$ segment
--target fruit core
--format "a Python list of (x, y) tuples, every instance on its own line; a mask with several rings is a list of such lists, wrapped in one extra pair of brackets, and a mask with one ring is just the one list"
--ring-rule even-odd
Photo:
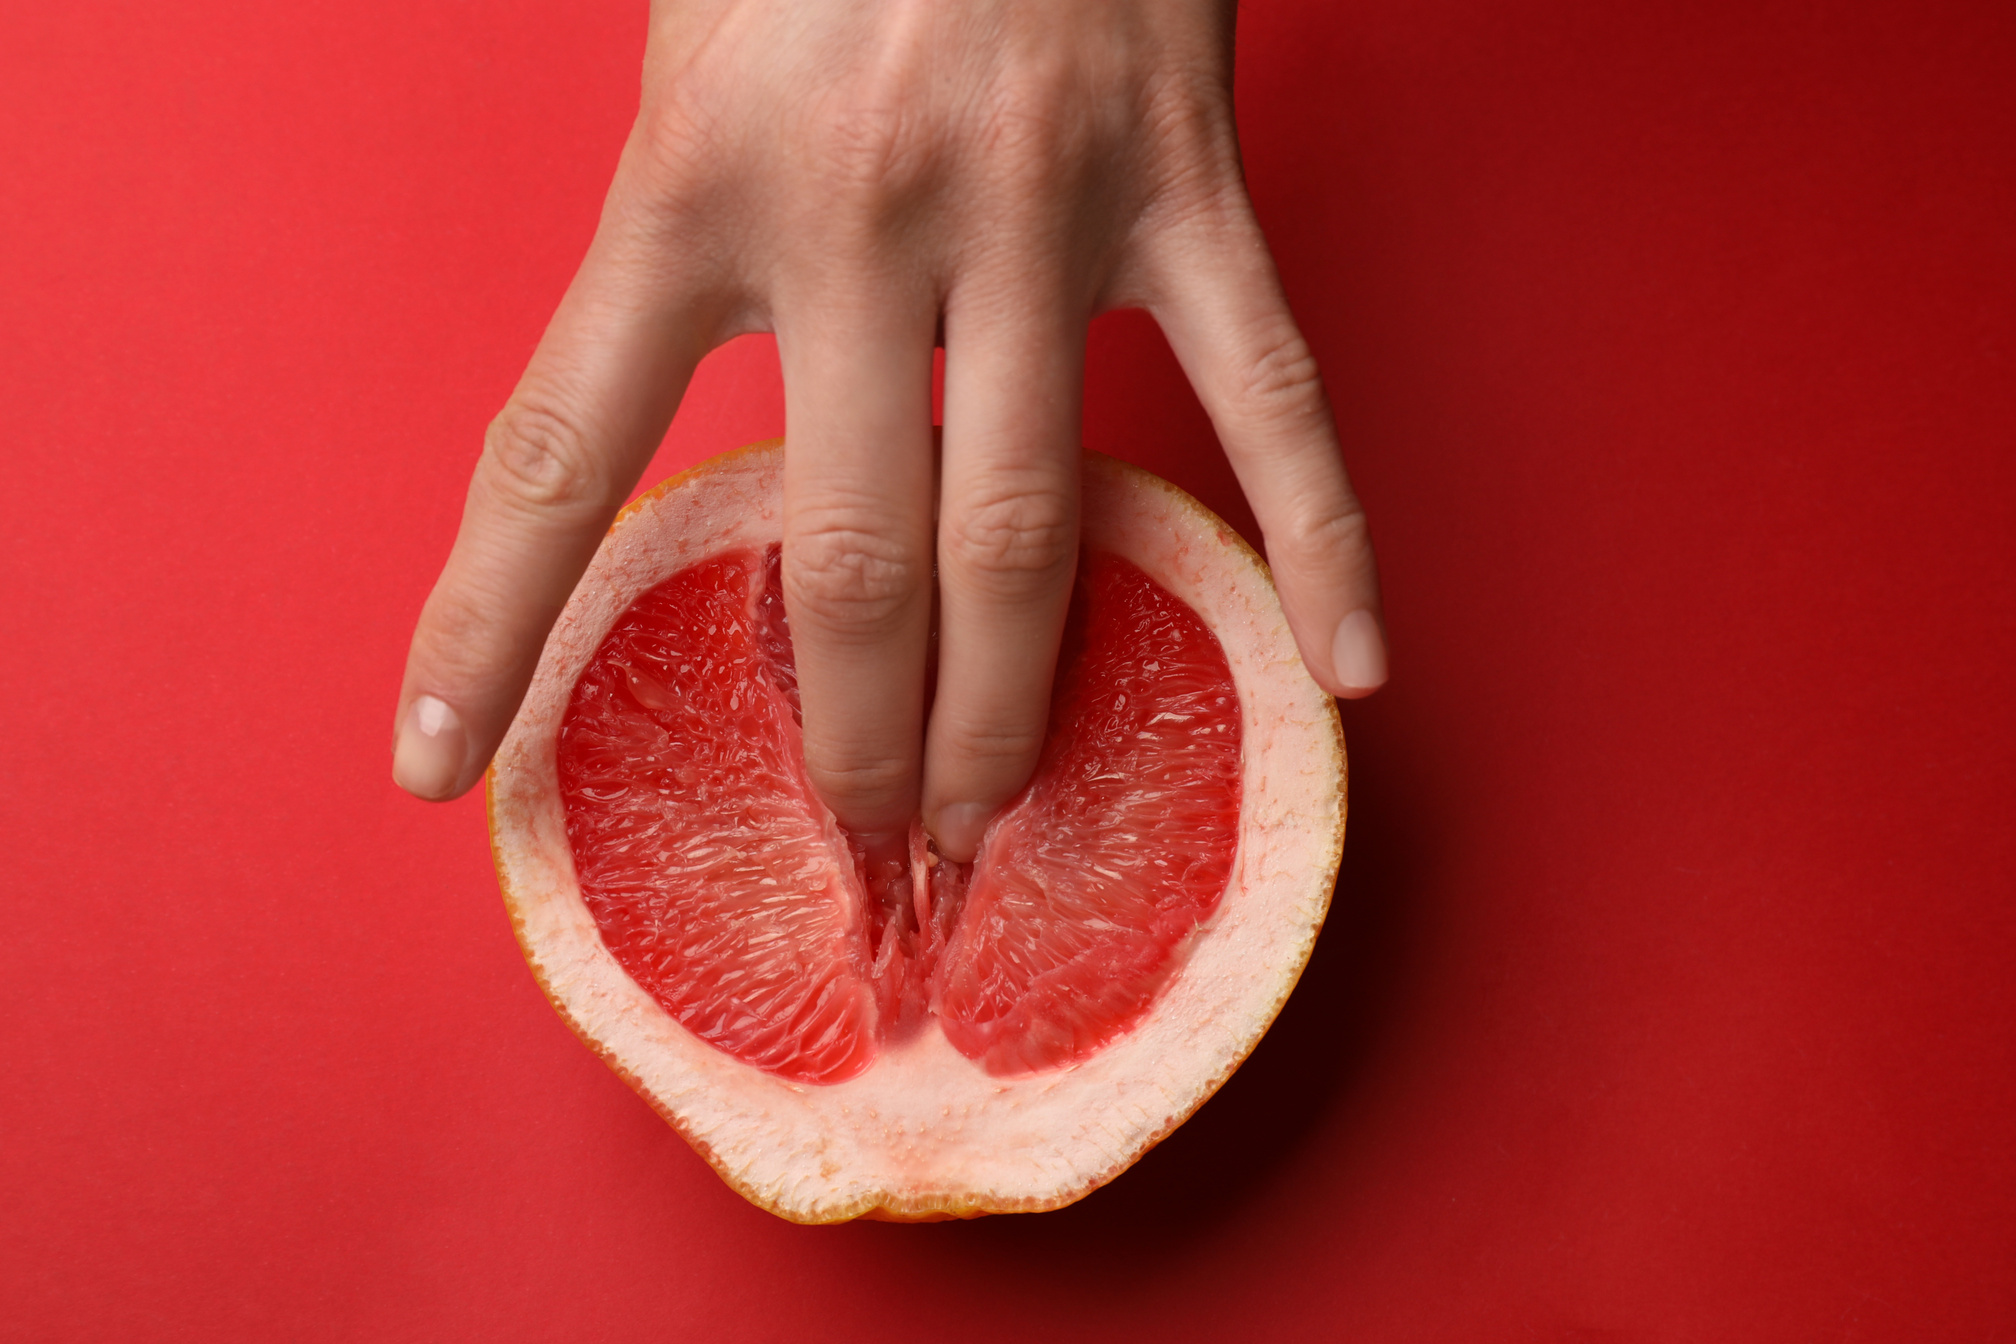
[(907, 862), (872, 861), (818, 800), (804, 769), (796, 675), (775, 547), (726, 552), (672, 576), (640, 596), (617, 621), (575, 686), (558, 739), (558, 772), (569, 840), (583, 896), (605, 944), (630, 976), (690, 1031), (736, 1059), (798, 1083), (840, 1083), (935, 1024), (957, 1050), (999, 1076), (1077, 1064), (1137, 1025), (1182, 963), (1191, 937), (1216, 908), (1230, 881), (1239, 821), (1240, 721), (1237, 694), (1221, 644), (1193, 611), (1124, 558), (1092, 550), (1083, 555), (1054, 684), (1047, 740), (1032, 782), (991, 824), (971, 865), (942, 860), (913, 825)]

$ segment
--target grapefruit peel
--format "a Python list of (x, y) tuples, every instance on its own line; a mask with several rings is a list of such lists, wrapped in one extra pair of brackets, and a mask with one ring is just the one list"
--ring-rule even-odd
[(1082, 545), (1129, 560), (1200, 616), (1224, 647), (1238, 695), (1242, 736), (1240, 820), (1231, 880), (1216, 910), (1192, 937), (1184, 962), (1140, 1024), (1089, 1059), (1066, 1068), (1003, 1078), (957, 1052), (937, 1027), (885, 1048), (868, 1070), (837, 1085), (796, 1083), (741, 1062), (688, 1032), (626, 973), (605, 945), (577, 884), (560, 797), (555, 744), (573, 686), (618, 618), (638, 597), (665, 579), (726, 550), (774, 545), (781, 534), (782, 443), (770, 442), (723, 455), (672, 477), (624, 508), (551, 634), (531, 686), (485, 780), (493, 855), (512, 927), (536, 980), (565, 1022), (747, 1200), (792, 1222), (831, 1223), (862, 1217), (915, 1222), (1061, 1208), (1111, 1180), (1191, 1115), (1245, 1059), (1285, 1003), (1310, 956), (1334, 887), (1346, 819), (1346, 761), (1336, 708), (1303, 667), (1263, 563), (1228, 526), (1184, 492), (1144, 471), (1093, 453), (1085, 461)]

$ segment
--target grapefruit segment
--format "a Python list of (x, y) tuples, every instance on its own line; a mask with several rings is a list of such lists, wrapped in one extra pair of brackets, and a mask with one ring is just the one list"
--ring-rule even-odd
[(962, 916), (938, 965), (935, 1006), (952, 1045), (996, 1074), (1060, 1067), (1086, 1057), (1137, 1022), (1181, 959), (1183, 942), (1216, 907), (1229, 880), (1237, 834), (1240, 746), (1237, 696), (1222, 648), (1196, 615), (1125, 559), (1089, 550), (1081, 569), (1060, 659), (1046, 744), (1034, 779), (983, 838)]
[(1300, 975), (1327, 907), (1342, 845), (1345, 769), (1335, 707), (1303, 670), (1263, 566), (1216, 518), (1168, 484), (1104, 458), (1086, 459), (1081, 590), (1039, 775), (990, 828), (974, 866), (938, 862), (914, 827), (907, 861), (868, 862), (821, 807), (804, 776), (786, 623), (771, 580), (781, 525), (782, 452), (772, 444), (714, 460), (659, 487), (620, 516), (559, 621), (487, 782), (493, 847), (508, 912), (533, 973), (566, 1022), (748, 1199), (791, 1220), (928, 1219), (1060, 1207), (1111, 1180), (1203, 1102), (1253, 1048)]
[(938, 861), (916, 834), (910, 864), (876, 866), (842, 836), (810, 785), (803, 762), (794, 662), (773, 547), (710, 558), (657, 584), (623, 612), (576, 683), (558, 738), (558, 773), (567, 832), (585, 902), (615, 959), (682, 1025), (735, 1058), (795, 1082), (834, 1084), (868, 1068), (884, 1039), (907, 1039), (935, 1013), (953, 1046), (997, 1075), (1059, 1067), (1082, 1059), (1136, 1023), (1181, 959), (1182, 944), (1216, 906), (1229, 878), (1237, 830), (1239, 733), (1236, 691), (1221, 647), (1194, 614), (1126, 560), (1087, 552), (1063, 640), (1046, 749), (1030, 785), (992, 828), (972, 868)]
[(753, 1065), (801, 1082), (834, 1082), (862, 1071), (874, 1056), (877, 1017), (850, 850), (813, 792), (802, 763), (791, 683), (773, 674), (778, 639), (765, 621), (763, 556), (743, 550), (705, 561), (645, 593), (619, 621), (577, 682), (559, 738), (558, 768), (567, 832), (585, 901), (609, 949), (634, 979), (696, 1036)]

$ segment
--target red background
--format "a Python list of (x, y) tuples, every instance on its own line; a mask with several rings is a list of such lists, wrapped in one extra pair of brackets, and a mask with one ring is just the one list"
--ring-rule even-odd
[[(2016, 666), (2016, 8), (2004, 3), (1255, 3), (1242, 20), (1241, 109), (1255, 197), (1333, 390), (1386, 569), (1396, 680), (1347, 712), (1354, 800), (1340, 901), (1301, 991), (1250, 1064), (1199, 1117), (1113, 1186), (1066, 1212), (953, 1226), (795, 1228), (743, 1204), (561, 1026), (523, 969), (495, 894), (477, 802), (430, 809), (388, 785), (389, 717), (411, 620), (445, 553), (474, 451), (585, 245), (634, 100), (643, 5), (75, 0), (0, 10), (0, 566), (0, 882), (0, 1335), (10, 1340), (1280, 1339), (1429, 1340), (1992, 1340), (2016, 1331), (2015, 739), (2010, 669)], [(1171, 474), (1244, 523), (1208, 431), (1151, 325), (1123, 314), (1096, 327), (1086, 441)], [(774, 352), (752, 339), (709, 361), (655, 471), (782, 429)]]

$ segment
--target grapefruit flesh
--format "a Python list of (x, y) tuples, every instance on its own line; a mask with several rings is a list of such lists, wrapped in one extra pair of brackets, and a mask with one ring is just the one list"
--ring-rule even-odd
[(819, 804), (804, 774), (788, 630), (773, 577), (782, 529), (783, 449), (765, 444), (708, 462), (654, 489), (619, 516), (555, 626), (522, 707), (488, 775), (491, 838), (506, 907), (532, 972), (566, 1023), (750, 1201), (793, 1221), (920, 1220), (1060, 1208), (1113, 1179), (1202, 1104), (1253, 1050), (1305, 967), (1330, 899), (1344, 835), (1346, 767), (1335, 706), (1303, 669), (1264, 566), (1222, 522), (1172, 485), (1107, 458), (1085, 459), (1081, 574), (1041, 764), (1029, 787), (991, 825), (971, 866), (938, 861), (916, 826), (905, 857), (868, 859)]
[(933, 1002), (946, 1036), (958, 1050), (998, 1075), (1054, 1068), (1082, 1060), (1137, 1023), (1180, 963), (1183, 944), (1215, 910), (1228, 884), (1238, 833), (1241, 756), (1238, 697), (1222, 647), (1193, 611), (1123, 558), (1093, 550), (1082, 564), (1061, 653), (1045, 747), (1032, 783), (983, 838), (963, 910), (936, 968)]
[(584, 899), (607, 947), (632, 978), (688, 1030), (734, 1058), (796, 1083), (835, 1084), (869, 1069), (885, 1044), (910, 1039), (933, 1017), (952, 1046), (996, 1076), (1059, 1068), (1085, 1059), (1141, 1020), (1228, 887), (1238, 832), (1240, 736), (1238, 696), (1222, 646), (1192, 610), (1122, 557), (1091, 550), (1084, 557), (1062, 647), (1045, 750), (1031, 783), (989, 830), (973, 865), (943, 862), (914, 834), (911, 864), (875, 864), (835, 825), (803, 769), (795, 672), (775, 546), (726, 552), (659, 582), (621, 614), (576, 684), (559, 735), (557, 765), (567, 831)]

